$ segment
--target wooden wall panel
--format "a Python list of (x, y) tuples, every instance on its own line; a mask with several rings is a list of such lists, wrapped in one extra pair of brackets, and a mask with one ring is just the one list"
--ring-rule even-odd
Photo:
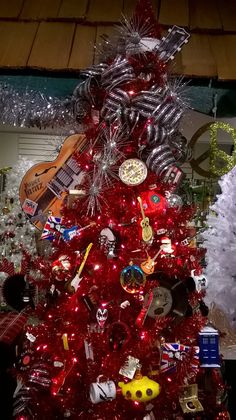
[[(108, 26), (98, 25), (96, 35), (95, 45), (97, 45), (98, 47), (98, 51), (99, 51), (99, 45), (102, 41), (102, 38), (100, 38), (104, 35), (111, 36), (113, 33), (114, 35), (114, 26)], [(94, 63), (97, 63), (101, 61), (99, 58), (99, 52), (97, 52), (95, 48), (94, 61)]]
[(96, 36), (96, 27), (77, 25), (72, 49), (71, 54), (69, 61), (68, 67), (71, 69), (82, 69), (93, 64), (94, 56), (94, 47)]
[(217, 2), (222, 23), (223, 29), (226, 31), (236, 31), (236, 1), (234, 0), (217, 0)]
[(70, 18), (70, 19), (74, 18), (78, 19), (79, 18), (85, 18), (86, 11), (88, 2), (87, 0), (62, 0), (58, 16), (62, 18)]
[(0, 67), (25, 67), (28, 59), (38, 25), (37, 23), (11, 22), (0, 22)]
[(236, 60), (235, 51), (236, 39), (236, 35), (226, 35), (222, 36), (215, 36), (210, 38), (211, 47), (213, 51), (216, 60), (217, 68), (218, 78), (222, 80), (236, 80)]
[(222, 25), (219, 13), (217, 2), (214, 0), (189, 0), (190, 18), (190, 29), (203, 29), (218, 30), (222, 28)]
[(35, 20), (39, 19), (56, 18), (58, 14), (60, 4), (60, 0), (24, 0), (24, 5), (21, 13), (20, 18), (25, 19), (29, 19)]
[(42, 22), (39, 27), (35, 41), (32, 50), (28, 63), (29, 67), (45, 68), (50, 69), (63, 69), (67, 68), (69, 59), (75, 27), (75, 23), (64, 23)]
[(121, 13), (123, 9), (123, 0), (113, 0), (109, 2), (98, 0), (90, 0), (89, 3), (89, 8), (87, 16), (87, 20), (92, 22), (96, 21), (97, 22), (119, 22), (121, 17)]
[(165, 25), (173, 25), (186, 26), (186, 28), (189, 24), (189, 17), (188, 0), (178, 0), (177, 2), (174, 0), (162, 0), (161, 3), (160, 8), (159, 19), (159, 23)]
[(197, 76), (212, 77), (217, 76), (217, 69), (216, 65), (215, 58), (212, 51), (208, 35), (192, 34), (188, 43), (184, 47), (181, 52), (181, 59), (182, 73), (186, 75), (192, 76)]
[(16, 18), (19, 16), (22, 6), (24, 0), (0, 0), (0, 18)]

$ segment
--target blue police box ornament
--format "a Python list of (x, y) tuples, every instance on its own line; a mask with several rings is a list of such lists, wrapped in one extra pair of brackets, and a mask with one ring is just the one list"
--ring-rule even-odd
[(199, 354), (200, 366), (206, 368), (216, 368), (220, 367), (219, 343), (219, 336), (218, 331), (211, 326), (207, 324), (199, 333), (199, 347), (200, 349)]

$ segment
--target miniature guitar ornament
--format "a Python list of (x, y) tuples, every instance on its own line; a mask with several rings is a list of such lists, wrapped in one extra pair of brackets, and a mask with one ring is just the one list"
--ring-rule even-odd
[(87, 259), (90, 251), (93, 245), (93, 243), (90, 243), (87, 247), (82, 261), (80, 265), (76, 275), (73, 279), (68, 281), (65, 286), (66, 290), (70, 293), (72, 293), (72, 294), (76, 292), (82, 279), (81, 274)]
[(64, 367), (64, 368), (56, 377), (52, 378), (51, 389), (52, 396), (53, 395), (58, 395), (61, 389), (64, 384), (67, 377), (70, 373), (74, 366), (75, 361), (73, 359), (73, 363), (67, 367)]
[(144, 242), (149, 242), (153, 237), (153, 231), (149, 223), (149, 218), (145, 216), (141, 197), (137, 197), (138, 203), (139, 201), (142, 216), (142, 220), (141, 220), (140, 224), (142, 228), (142, 238)]
[(166, 62), (170, 60), (173, 60), (174, 58), (175, 53), (180, 51), (182, 46), (182, 45), (187, 43), (190, 36), (191, 35), (182, 28), (175, 25), (173, 27), (168, 30), (168, 32), (169, 32), (167, 36), (162, 38), (159, 44), (155, 49), (162, 61)]
[(49, 162), (42, 162), (34, 166), (28, 170), (22, 180), (19, 192), (20, 202), (23, 210), (32, 223), (39, 229), (42, 229), (50, 211), (56, 217), (60, 217), (60, 210), (66, 196), (70, 189), (75, 189), (77, 185), (81, 184), (84, 174), (73, 155), (77, 152), (81, 153), (86, 149), (87, 144), (85, 135), (79, 134), (74, 134), (66, 139), (57, 158), (53, 161)]
[(148, 275), (153, 274), (154, 270), (155, 262), (156, 258), (157, 258), (161, 251), (161, 248), (155, 255), (152, 259), (148, 254), (147, 260), (141, 263), (141, 268), (147, 276)]
[(138, 328), (142, 328), (143, 325), (147, 316), (149, 310), (152, 304), (153, 298), (153, 293), (154, 292), (150, 291), (147, 301), (145, 302), (143, 307), (138, 316), (135, 323)]

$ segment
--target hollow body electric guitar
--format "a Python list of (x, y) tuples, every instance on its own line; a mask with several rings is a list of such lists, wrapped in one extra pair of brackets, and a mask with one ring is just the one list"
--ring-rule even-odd
[(37, 228), (42, 229), (50, 211), (54, 217), (60, 217), (60, 211), (65, 197), (70, 189), (75, 189), (78, 184), (80, 184), (84, 176), (84, 174), (76, 160), (73, 156), (75, 152), (83, 152), (86, 148), (86, 136), (78, 133), (67, 138), (64, 143), (56, 160), (48, 162), (43, 162), (35, 165), (29, 169), (23, 178), (20, 187), (19, 195), (22, 208), (31, 221)]

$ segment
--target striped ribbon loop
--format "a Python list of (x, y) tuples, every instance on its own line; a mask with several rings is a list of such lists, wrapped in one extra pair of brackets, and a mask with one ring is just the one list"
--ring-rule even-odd
[(104, 70), (101, 76), (101, 84), (103, 88), (107, 90), (111, 90), (115, 88), (117, 86), (126, 82), (131, 81), (135, 79), (135, 75), (133, 67), (131, 66), (126, 58), (122, 58), (121, 56), (118, 56), (110, 66)]
[(192, 154), (191, 149), (188, 145), (187, 143), (187, 139), (179, 132), (176, 133), (176, 134), (170, 137), (169, 142), (172, 152), (176, 160), (179, 164), (181, 164), (190, 159), (191, 159)]
[(118, 118), (121, 118), (124, 113), (127, 106), (129, 110), (130, 100), (130, 98), (127, 92), (119, 88), (117, 88), (109, 92), (109, 93), (106, 99), (103, 107), (101, 111), (101, 116), (105, 119), (109, 121), (113, 121)]
[(168, 144), (166, 144), (155, 147), (148, 156), (146, 163), (149, 169), (151, 170), (158, 175), (160, 175), (165, 171), (171, 166), (176, 163), (175, 159), (171, 150)]
[(108, 64), (102, 63), (98, 63), (100, 64), (94, 65), (89, 67), (84, 70), (83, 70), (79, 73), (83, 76), (96, 78), (102, 75), (102, 74), (109, 66)]

